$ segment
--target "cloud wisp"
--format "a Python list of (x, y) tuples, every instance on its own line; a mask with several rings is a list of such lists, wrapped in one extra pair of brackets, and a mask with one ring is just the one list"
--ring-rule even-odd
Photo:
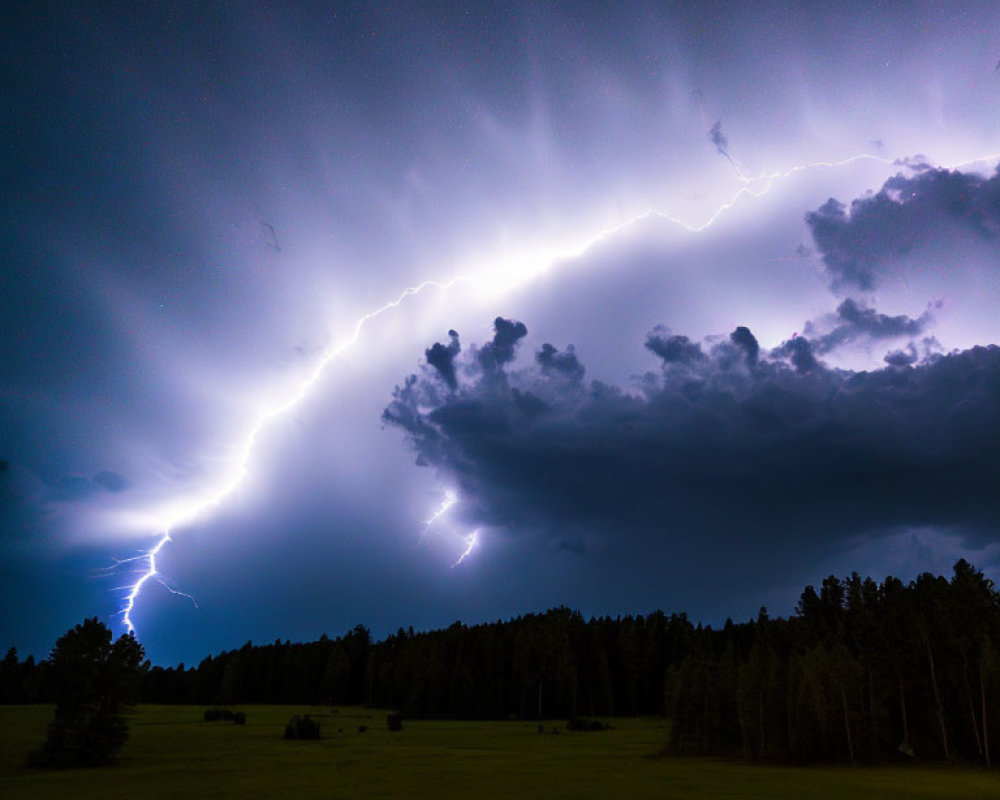
[[(847, 298), (838, 305), (835, 313), (826, 320), (808, 322), (805, 328), (805, 334), (810, 340), (812, 350), (820, 354), (826, 354), (846, 345), (860, 341), (873, 342), (907, 337), (911, 339), (924, 333), (933, 322), (934, 318), (930, 307), (916, 319), (905, 315), (886, 315), (851, 298)], [(819, 333), (825, 323), (833, 325), (826, 333)], [(932, 305), (940, 308), (940, 302)]]

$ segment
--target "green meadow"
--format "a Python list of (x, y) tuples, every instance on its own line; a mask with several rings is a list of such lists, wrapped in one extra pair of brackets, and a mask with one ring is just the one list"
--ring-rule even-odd
[[(875, 768), (762, 766), (735, 761), (657, 756), (668, 736), (666, 722), (654, 719), (615, 719), (613, 730), (601, 732), (566, 732), (563, 721), (546, 721), (544, 735), (538, 734), (536, 722), (405, 721), (402, 732), (388, 732), (384, 712), (355, 707), (246, 706), (247, 725), (202, 721), (203, 706), (140, 706), (131, 717), (131, 737), (117, 766), (109, 768), (47, 772), (26, 769), (25, 754), (42, 742), (52, 709), (47, 706), (0, 706), (0, 798), (132, 798), (136, 800), (193, 797), (346, 798), (558, 798), (838, 798), (1000, 798), (1000, 777), (982, 770), (951, 767), (879, 767)], [(321, 721), (323, 737), (319, 742), (283, 740), (284, 723), (294, 714), (308, 713)]]

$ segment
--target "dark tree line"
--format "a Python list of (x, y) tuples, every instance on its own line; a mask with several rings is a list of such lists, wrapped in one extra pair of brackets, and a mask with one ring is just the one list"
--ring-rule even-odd
[[(791, 617), (770, 619), (763, 608), (756, 620), (715, 628), (692, 624), (684, 614), (585, 618), (566, 607), (474, 627), (456, 623), (446, 629), (423, 633), (401, 630), (376, 644), (361, 625), (341, 637), (300, 644), (247, 645), (202, 661), (197, 667), (153, 668), (144, 674), (141, 692), (143, 702), (208, 704), (255, 703), (361, 704), (401, 710), (407, 717), (534, 718), (664, 715), (672, 720), (671, 748), (674, 752), (740, 754), (755, 758), (853, 762), (905, 758), (991, 762), (1000, 731), (1000, 595), (989, 580), (964, 561), (957, 562), (951, 580), (925, 573), (914, 581), (826, 578), (819, 589), (807, 587)], [(0, 698), (5, 702), (50, 701), (48, 662), (19, 661), (12, 650), (0, 666)]]
[(691, 752), (740, 752), (751, 757), (792, 758), (797, 760), (858, 762), (891, 758), (959, 759), (990, 764), (1000, 730), (1000, 665), (996, 650), (1000, 637), (1000, 595), (989, 580), (963, 560), (956, 563), (951, 580), (926, 573), (907, 585), (891, 576), (881, 583), (854, 574), (844, 581), (829, 576), (818, 590), (807, 586), (792, 618), (770, 620), (763, 609), (755, 622), (698, 631), (682, 660), (668, 669), (667, 685), (674, 749)]

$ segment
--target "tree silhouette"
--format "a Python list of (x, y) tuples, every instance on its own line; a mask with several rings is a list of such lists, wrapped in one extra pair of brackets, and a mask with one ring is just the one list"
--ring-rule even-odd
[(113, 762), (129, 736), (125, 715), (127, 708), (137, 703), (139, 682), (143, 669), (144, 650), (131, 633), (124, 635), (112, 643), (112, 632), (95, 617), (78, 624), (59, 639), (49, 657), (52, 673), (56, 705), (54, 718), (49, 727), (45, 744), (28, 759), (32, 765), (47, 767), (79, 767), (105, 765)]
[[(908, 583), (888, 575), (882, 583), (853, 574), (844, 579), (831, 576), (803, 591), (794, 616), (770, 618), (763, 609), (757, 618), (716, 628), (693, 624), (685, 614), (585, 618), (565, 607), (500, 621), (415, 633), (411, 627), (376, 643), (361, 625), (338, 638), (295, 644), (281, 640), (206, 657), (197, 667), (155, 667), (142, 674), (143, 702), (212, 704), (223, 696), (235, 703), (316, 703), (322, 701), (400, 709), (407, 718), (564, 718), (661, 714), (672, 719), (672, 750), (781, 760), (873, 763), (912, 758), (993, 764), (1000, 729), (1000, 592), (982, 572), (960, 560), (951, 579), (925, 574)], [(85, 694), (72, 682), (89, 672), (57, 665), (29, 657), (22, 663), (12, 649), (0, 663), (0, 702), (49, 702)], [(56, 753), (85, 738), (65, 731), (82, 727), (61, 706), (49, 749)], [(72, 649), (69, 633), (52, 654), (62, 663)], [(111, 653), (110, 636), (104, 629), (101, 647)], [(89, 620), (82, 628), (101, 627)]]

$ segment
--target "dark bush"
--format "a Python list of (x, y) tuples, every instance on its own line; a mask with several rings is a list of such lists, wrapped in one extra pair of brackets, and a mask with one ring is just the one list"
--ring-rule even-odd
[[(241, 725), (245, 724), (245, 716), (244, 712), (234, 712), (229, 709), (210, 708), (205, 711), (203, 717), (204, 721), (209, 722), (222, 721), (230, 721)], [(242, 716), (242, 720), (238, 719)]]
[(284, 738), (287, 740), (318, 740), (321, 738), (320, 733), (320, 724), (306, 715), (302, 716), (296, 715), (290, 719), (285, 728)]
[(611, 729), (611, 726), (598, 720), (589, 720), (584, 718), (576, 717), (567, 721), (566, 726), (567, 730), (590, 732), (603, 731)]
[(403, 720), (401, 712), (392, 712), (387, 715), (387, 726), (389, 731), (401, 731), (403, 726), (402, 723)]
[(357, 731), (358, 729), (358, 733), (365, 733), (367, 730), (367, 726), (363, 725), (359, 725)]
[(545, 728), (543, 724), (538, 724), (537, 727), (537, 733), (540, 734), (544, 734), (545, 732)]

